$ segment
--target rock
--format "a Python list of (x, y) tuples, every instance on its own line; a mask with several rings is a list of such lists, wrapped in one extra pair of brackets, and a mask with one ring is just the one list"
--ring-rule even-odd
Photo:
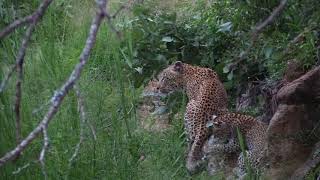
[(271, 120), (267, 132), (268, 136), (267, 159), (270, 166), (266, 171), (267, 178), (274, 179), (289, 179), (295, 171), (303, 164), (306, 162), (312, 151), (312, 149), (316, 142), (320, 140), (316, 135), (320, 133), (320, 128), (316, 126), (320, 121), (319, 119), (320, 115), (320, 100), (319, 96), (320, 84), (320, 68), (317, 67), (299, 78), (289, 83), (280, 89), (277, 94), (277, 100), (279, 104), (276, 111)]
[(150, 131), (163, 131), (169, 128), (169, 112), (167, 112), (168, 109), (166, 105), (161, 99), (161, 98), (166, 96), (162, 93), (158, 93), (156, 88), (157, 86), (157, 81), (153, 80), (151, 80), (146, 87), (145, 87), (141, 96), (142, 101), (138, 108), (137, 109), (138, 118), (140, 119), (140, 124), (142, 128), (147, 130)]
[[(311, 171), (316, 168), (318, 167), (316, 166), (320, 166), (320, 142), (318, 142), (314, 147), (311, 154), (310, 155), (308, 159), (304, 164), (299, 167), (291, 177), (291, 179), (298, 180), (303, 179), (307, 173)], [(320, 176), (320, 172), (317, 179), (318, 180), (319, 180)], [(315, 177), (317, 177), (316, 175)]]

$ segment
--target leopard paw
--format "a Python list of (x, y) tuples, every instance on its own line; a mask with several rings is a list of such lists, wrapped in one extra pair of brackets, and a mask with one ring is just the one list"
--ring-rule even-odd
[(186, 166), (187, 170), (190, 175), (193, 175), (198, 173), (204, 168), (205, 162), (204, 160), (187, 160)]

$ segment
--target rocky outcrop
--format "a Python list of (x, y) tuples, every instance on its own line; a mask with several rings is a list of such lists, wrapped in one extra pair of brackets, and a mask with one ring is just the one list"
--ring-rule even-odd
[(142, 100), (137, 110), (138, 117), (140, 121), (140, 126), (144, 129), (151, 131), (162, 131), (166, 130), (169, 126), (169, 114), (167, 106), (167, 105), (160, 99), (166, 95), (159, 93), (156, 92), (157, 81), (153, 80), (151, 80), (146, 87), (145, 87), (141, 96), (141, 100)]
[[(296, 179), (295, 175), (298, 174), (297, 170), (301, 169), (310, 156), (316, 142), (320, 140), (320, 130), (319, 126), (320, 122), (320, 67), (317, 67), (299, 78), (287, 84), (279, 90), (276, 97), (279, 104), (276, 111), (271, 120), (267, 131), (268, 135), (267, 159), (270, 167), (267, 169), (265, 174), (271, 179), (286, 179), (291, 178)], [(303, 177), (303, 174), (298, 176)]]

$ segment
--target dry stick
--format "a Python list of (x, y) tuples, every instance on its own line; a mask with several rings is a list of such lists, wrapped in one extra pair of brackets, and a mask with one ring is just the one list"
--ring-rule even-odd
[(75, 150), (73, 154), (69, 160), (69, 166), (70, 168), (73, 162), (77, 156), (79, 152), (81, 144), (83, 143), (84, 139), (84, 126), (86, 122), (86, 115), (84, 105), (84, 101), (79, 89), (77, 85), (74, 86), (74, 90), (75, 90), (78, 102), (78, 110), (80, 114), (80, 136), (78, 144), (76, 146)]
[[(17, 28), (27, 23), (31, 23), (26, 32), (20, 48), (19, 51), (18, 55), (16, 59), (16, 63), (10, 70), (1, 83), (0, 88), (0, 94), (4, 90), (7, 83), (11, 77), (14, 71), (17, 70), (18, 72), (18, 78), (16, 86), (17, 88), (16, 97), (16, 106), (17, 106), (17, 100), (19, 100), (19, 95), (21, 98), (21, 91), (21, 87), (22, 71), (22, 67), (24, 59), (26, 49), (31, 36), (35, 26), (44, 14), (46, 10), (52, 1), (53, 0), (44, 0), (39, 6), (38, 8), (33, 14), (17, 20), (5, 28), (0, 32), (0, 39), (1, 39), (10, 34)], [(19, 112), (19, 107), (14, 107), (16, 108)], [(21, 66), (19, 67), (16, 66)]]
[(109, 17), (113, 19), (124, 9), (127, 9), (129, 4), (132, 3), (130, 2), (134, 0), (129, 0), (128, 2), (120, 6), (120, 8), (118, 8), (118, 9), (114, 14)]
[(31, 16), (31, 23), (26, 31), (25, 35), (22, 41), (21, 46), (19, 50), (18, 55), (16, 58), (16, 69), (18, 74), (17, 76), (16, 89), (15, 108), (14, 108), (16, 119), (15, 123), (16, 129), (16, 143), (19, 144), (21, 139), (21, 112), (20, 108), (21, 104), (21, 97), (22, 92), (21, 87), (23, 76), (23, 65), (27, 47), (29, 42), (31, 38), (32, 33), (35, 28), (36, 25), (43, 15), (44, 15), (45, 11), (48, 7), (52, 1), (53, 0), (44, 0), (37, 11)]
[(42, 129), (43, 135), (43, 139), (44, 141), (42, 149), (39, 157), (39, 161), (41, 165), (42, 172), (45, 178), (46, 179), (47, 179), (47, 175), (45, 167), (45, 154), (49, 146), (49, 139), (47, 131), (48, 126), (47, 128), (48, 123), (47, 125), (46, 123), (45, 125), (43, 125)]
[(95, 129), (92, 124), (88, 121), (87, 120), (88, 125), (90, 128), (92, 135), (92, 136), (95, 142), (97, 139), (96, 133)]
[(21, 93), (22, 95), (21, 87), (23, 75), (23, 67), (24, 59), (27, 47), (30, 40), (31, 36), (36, 24), (37, 20), (36, 18), (35, 20), (28, 28), (25, 34), (25, 36), (23, 40), (16, 59), (16, 68), (18, 75), (16, 85), (16, 92), (15, 105), (14, 109), (16, 118), (15, 124), (16, 128), (16, 142), (17, 144), (20, 143), (21, 137), (21, 113), (20, 109), (21, 103)]
[(0, 39), (1, 39), (12, 33), (14, 30), (23, 25), (32, 22), (33, 16), (34, 18), (35, 13), (32, 14), (27, 16), (21, 19), (16, 20), (12, 23), (3, 29), (0, 33)]
[(41, 3), (36, 11), (30, 15), (27, 16), (21, 19), (19, 19), (15, 21), (3, 29), (0, 33), (0, 39), (1, 39), (12, 33), (14, 30), (23, 25), (29, 23), (31, 23), (38, 19), (42, 17), (44, 13), (52, 1), (53, 0), (43, 0), (43, 2)]
[(122, 33), (121, 35), (120, 31), (117, 30), (114, 26), (111, 21), (112, 21), (112, 17), (107, 13), (106, 14), (107, 23), (110, 29), (115, 32), (118, 38), (121, 39), (122, 37)]
[(123, 10), (128, 8), (128, 5), (133, 1), (135, 0), (130, 0), (125, 3), (126, 4), (121, 5), (119, 9), (112, 15), (109, 15), (107, 12), (106, 15), (107, 23), (110, 29), (115, 32), (119, 39), (123, 38), (122, 37), (121, 31), (120, 33), (117, 29), (116, 31), (116, 29), (112, 23), (111, 21)]
[(258, 38), (258, 36), (266, 26), (273, 23), (276, 17), (280, 15), (283, 11), (287, 2), (287, 0), (281, 0), (281, 1), (278, 6), (274, 9), (267, 19), (265, 20), (261, 23), (257, 25), (256, 26), (253, 31), (252, 34), (251, 43), (249, 47), (243, 52), (239, 55), (238, 60), (231, 64), (230, 69), (232, 69), (234, 67), (243, 60), (244, 60), (256, 42)]
[(11, 173), (14, 175), (21, 173), (20, 172), (30, 166), (30, 162), (24, 165), (25, 166), (20, 167), (16, 170)]
[(89, 55), (92, 48), (95, 43), (97, 33), (103, 19), (106, 15), (106, 0), (97, 0), (97, 4), (99, 8), (98, 12), (94, 18), (90, 28), (89, 36), (88, 37), (84, 48), (80, 56), (80, 61), (74, 68), (68, 80), (63, 84), (61, 88), (57, 90), (51, 100), (52, 103), (43, 119), (38, 125), (25, 139), (21, 141), (21, 143), (12, 150), (8, 152), (2, 157), (0, 159), (0, 167), (7, 163), (10, 159), (11, 160), (24, 150), (39, 134), (43, 129), (43, 127), (46, 127), (52, 119), (58, 110), (64, 98), (67, 94), (72, 88), (76, 81), (78, 80), (83, 69), (88, 60)]

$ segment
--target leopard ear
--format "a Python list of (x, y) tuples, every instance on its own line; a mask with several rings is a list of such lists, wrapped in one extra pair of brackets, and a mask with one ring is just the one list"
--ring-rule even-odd
[(174, 66), (173, 70), (174, 68), (174, 71), (181, 73), (183, 70), (183, 63), (180, 61), (176, 61), (178, 62), (175, 62)]

